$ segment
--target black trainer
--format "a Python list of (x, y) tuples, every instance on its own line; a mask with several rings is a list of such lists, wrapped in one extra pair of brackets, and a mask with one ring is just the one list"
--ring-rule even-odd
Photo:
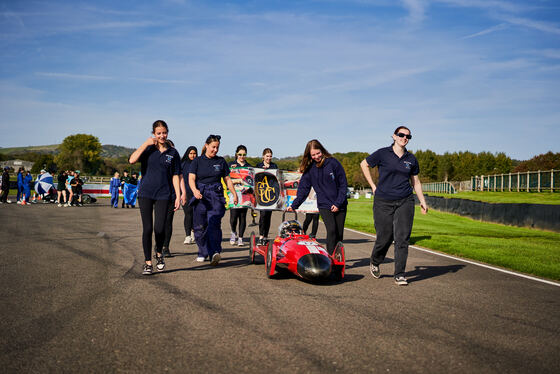
[(143, 273), (141, 274), (146, 275), (151, 275), (153, 273), (153, 269), (152, 265), (144, 264)]
[(379, 279), (380, 277), (380, 270), (379, 265), (374, 265), (371, 261), (370, 263), (370, 272), (371, 274), (374, 278)]
[(164, 247), (162, 251), (162, 253), (164, 257), (168, 257), (168, 258), (172, 257), (172, 256), (168, 247)]
[(163, 255), (159, 257), (156, 256), (156, 267), (158, 271), (160, 271), (164, 270), (165, 266)]

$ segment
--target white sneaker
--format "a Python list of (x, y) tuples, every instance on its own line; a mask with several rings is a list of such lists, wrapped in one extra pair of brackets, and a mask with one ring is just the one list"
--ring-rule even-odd
[(239, 237), (238, 240), (237, 245), (239, 246), (243, 246), (243, 241), (242, 237)]
[(190, 236), (186, 236), (184, 241), (183, 244), (191, 244), (191, 238)]
[(232, 232), (230, 238), (230, 243), (231, 245), (235, 245), (237, 238), (237, 237), (236, 233)]
[(21, 204), (21, 200), (20, 202), (18, 199), (17, 204)]
[(6, 203), (10, 204), (13, 202), (11, 200), (7, 200)]
[(218, 264), (221, 259), (221, 255), (218, 253), (214, 253), (211, 260), (210, 265), (214, 266), (218, 265)]
[(203, 262), (205, 261), (205, 257), (199, 256), (196, 258), (197, 263), (198, 262)]
[(62, 204), (60, 203), (58, 203), (58, 207), (62, 207)]

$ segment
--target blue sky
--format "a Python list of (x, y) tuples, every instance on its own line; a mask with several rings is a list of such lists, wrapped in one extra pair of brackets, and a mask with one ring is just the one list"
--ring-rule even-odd
[(390, 144), (394, 127), (405, 123), (413, 132), (410, 150), (430, 149), (438, 153), (461, 151), (505, 152), (510, 157), (523, 160), (548, 151), (560, 152), (560, 1), (440, 0), (191, 1), (187, 0), (137, 1), (1, 1), (0, 6), (0, 111), (0, 147), (57, 144), (70, 134), (85, 133), (96, 135), (102, 143), (138, 147), (150, 134), (152, 121), (163, 119), (170, 125), (170, 136), (181, 153), (192, 143), (200, 147), (208, 134), (222, 134), (221, 154), (233, 154), (238, 143), (247, 145), (250, 156), (259, 156), (264, 147), (271, 147), (278, 158), (301, 154), (307, 141), (317, 137), (330, 152), (371, 151)]

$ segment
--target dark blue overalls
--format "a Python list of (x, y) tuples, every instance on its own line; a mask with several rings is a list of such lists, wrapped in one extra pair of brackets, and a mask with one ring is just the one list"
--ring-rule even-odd
[(198, 246), (198, 257), (211, 257), (216, 253), (221, 253), (222, 249), (221, 245), (222, 237), (221, 220), (225, 213), (225, 198), (222, 184), (218, 183), (206, 184), (197, 182), (197, 187), (203, 196), (200, 200), (193, 197), (189, 203), (193, 208), (193, 229), (196, 242)]

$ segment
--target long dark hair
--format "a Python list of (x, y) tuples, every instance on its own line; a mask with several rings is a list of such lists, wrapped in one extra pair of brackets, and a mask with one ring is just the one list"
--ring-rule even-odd
[(187, 160), (191, 161), (190, 160), (188, 157), (189, 153), (193, 150), (195, 151), (198, 156), (198, 152), (196, 147), (194, 146), (189, 146), (185, 152), (181, 159), (181, 162), (185, 162), (183, 161)]
[(322, 152), (323, 158), (317, 165), (318, 167), (322, 167), (325, 159), (332, 157), (332, 156), (323, 146), (317, 139), (313, 139), (308, 142), (305, 149), (302, 160), (300, 164), (299, 171), (303, 173), (310, 167), (313, 161), (310, 154), (311, 150), (314, 149), (320, 150)]

